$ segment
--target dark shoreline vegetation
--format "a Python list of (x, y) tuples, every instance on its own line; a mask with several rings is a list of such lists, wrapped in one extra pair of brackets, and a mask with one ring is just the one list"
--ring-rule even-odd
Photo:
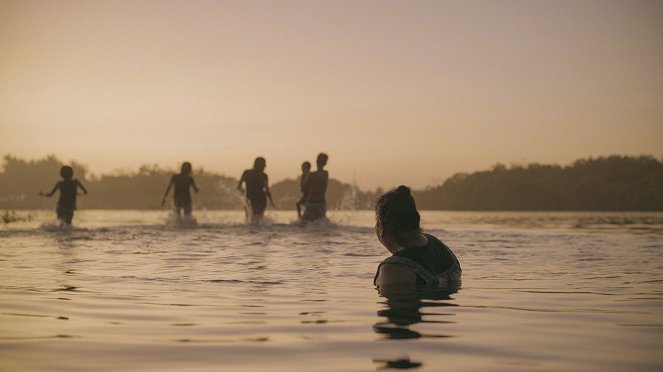
[[(439, 185), (412, 192), (421, 210), (516, 211), (663, 211), (663, 162), (651, 156), (610, 156), (577, 160), (569, 166), (533, 164), (522, 166), (495, 165), (491, 170), (456, 174)], [(90, 191), (89, 195), (79, 198), (79, 207), (89, 209), (159, 209), (161, 197), (174, 170), (152, 165), (143, 165), (137, 171), (98, 175), (91, 175), (86, 166), (73, 161), (75, 175)], [(38, 191), (49, 191), (58, 180), (59, 169), (64, 164), (53, 155), (37, 160), (26, 161), (6, 154), (0, 176), (0, 210), (52, 209), (58, 197), (49, 198), (38, 197)], [(202, 192), (194, 197), (194, 208), (219, 209), (242, 209), (243, 205), (235, 190), (237, 179), (198, 168), (194, 170), (194, 177)], [(327, 193), (329, 209), (373, 209), (375, 199), (383, 193), (382, 189), (364, 191), (353, 185), (330, 179)], [(272, 184), (271, 189), (276, 206), (282, 210), (292, 209), (300, 196), (298, 179), (287, 179)]]

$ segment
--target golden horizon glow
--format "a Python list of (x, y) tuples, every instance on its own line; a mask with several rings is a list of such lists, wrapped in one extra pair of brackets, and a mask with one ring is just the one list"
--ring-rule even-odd
[(438, 183), (455, 173), (485, 169), (496, 163), (567, 163), (579, 158), (614, 154), (663, 156), (663, 41), (663, 3), (654, 1), (502, 2), (389, 1), (331, 2), (183, 1), (0, 1), (0, 153), (34, 159), (53, 153), (63, 160), (76, 160), (97, 174), (154, 163), (175, 168), (186, 159), (198, 167), (236, 177), (252, 165), (255, 156), (265, 156), (271, 181), (297, 177), (302, 160), (314, 161), (317, 152), (328, 152), (330, 176), (368, 189), (405, 184), (418, 188)]

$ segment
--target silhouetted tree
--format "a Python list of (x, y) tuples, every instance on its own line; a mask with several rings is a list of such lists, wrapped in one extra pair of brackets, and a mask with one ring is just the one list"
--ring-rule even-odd
[(566, 167), (551, 165), (531, 164), (527, 166), (512, 166), (496, 165), (492, 170), (452, 176), (441, 185), (414, 194), (421, 209), (472, 210), (663, 210), (663, 164), (650, 156), (631, 157), (619, 156), (611, 156), (594, 159), (581, 159)]
[[(526, 166), (497, 164), (491, 170), (456, 174), (440, 185), (413, 192), (420, 209), (447, 210), (663, 210), (663, 163), (650, 156), (630, 157), (620, 156), (581, 159), (568, 166), (532, 164)], [(157, 165), (143, 165), (135, 172), (121, 172), (89, 178), (87, 168), (76, 162), (71, 162), (76, 177), (84, 183), (91, 193), (79, 199), (79, 207), (91, 209), (160, 209), (160, 200), (174, 170), (161, 168)], [(0, 209), (30, 209), (53, 208), (55, 201), (36, 196), (40, 190), (49, 190), (59, 179), (59, 169), (64, 164), (52, 154), (41, 160), (26, 161), (6, 154), (0, 177)], [(235, 188), (237, 179), (205, 171), (201, 168), (194, 171), (196, 182), (201, 191), (194, 196), (194, 209), (242, 209), (242, 202)], [(375, 201), (383, 192), (380, 188), (373, 192), (360, 190), (357, 186), (330, 179), (326, 196), (329, 209), (373, 209)], [(298, 180), (288, 179), (272, 184), (270, 188), (277, 208), (286, 210), (294, 208), (295, 203), (301, 196)]]

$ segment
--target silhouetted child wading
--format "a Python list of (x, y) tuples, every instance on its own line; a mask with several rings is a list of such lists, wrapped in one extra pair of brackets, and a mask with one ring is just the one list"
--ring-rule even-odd
[(192, 165), (188, 162), (184, 162), (182, 165), (180, 174), (173, 175), (163, 197), (161, 204), (162, 206), (166, 203), (166, 198), (171, 188), (174, 187), (173, 197), (175, 214), (176, 214), (179, 222), (182, 223), (182, 210), (184, 213), (185, 218), (190, 217), (192, 212), (192, 201), (190, 192), (190, 188), (193, 188), (197, 194), (199, 191), (191, 174), (192, 172)]
[(242, 183), (246, 183), (246, 195), (251, 207), (251, 222), (257, 222), (262, 219), (266, 208), (267, 200), (268, 198), (273, 208), (274, 206), (268, 184), (268, 176), (263, 172), (266, 167), (266, 159), (259, 157), (255, 159), (253, 168), (244, 171), (239, 181), (237, 189), (243, 192)]
[(302, 217), (302, 221), (312, 221), (326, 218), (326, 201), (325, 196), (329, 177), (328, 173), (324, 168), (328, 160), (328, 155), (324, 153), (320, 153), (317, 157), (316, 162), (317, 169), (315, 172), (311, 172), (305, 181), (303, 187), (306, 191), (307, 195), (304, 213)]
[(73, 169), (69, 166), (63, 166), (60, 170), (60, 175), (64, 180), (57, 182), (50, 193), (45, 193), (41, 192), (38, 194), (42, 196), (51, 197), (58, 189), (60, 193), (56, 209), (57, 218), (61, 221), (61, 224), (71, 225), (75, 209), (76, 211), (76, 201), (79, 187), (87, 195), (87, 191), (84, 187), (78, 180), (73, 178)]
[(306, 183), (310, 174), (311, 163), (307, 161), (303, 162), (301, 167), (302, 173), (300, 181), (300, 190), (302, 193), (302, 197), (297, 201), (296, 206), (298, 218), (301, 218), (301, 209), (303, 205), (305, 205), (306, 201), (308, 197), (308, 191)]

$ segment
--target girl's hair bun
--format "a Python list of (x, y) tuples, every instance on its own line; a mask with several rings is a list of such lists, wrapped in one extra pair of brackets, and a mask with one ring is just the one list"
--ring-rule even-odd
[(405, 195), (410, 195), (410, 189), (407, 187), (403, 185), (401, 185), (396, 189), (397, 193)]
[(395, 189), (390, 191), (379, 197), (376, 203), (376, 216), (378, 220), (382, 222), (383, 229), (390, 232), (395, 235), (396, 240), (402, 243), (411, 237), (413, 232), (420, 231), (420, 216), (416, 208), (416, 204), (409, 187), (401, 185)]

